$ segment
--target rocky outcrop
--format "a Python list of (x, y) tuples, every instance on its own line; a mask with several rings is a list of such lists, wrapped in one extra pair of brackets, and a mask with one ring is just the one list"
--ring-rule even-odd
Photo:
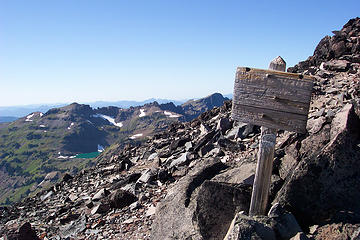
[(328, 36), (324, 37), (317, 46), (314, 52), (313, 56), (311, 56), (305, 61), (301, 62), (293, 67), (288, 69), (289, 72), (312, 72), (323, 63), (329, 67), (328, 70), (345, 71), (352, 67), (351, 63), (360, 63), (360, 36), (360, 18), (358, 17), (348, 21), (343, 27), (340, 31), (333, 31), (333, 37)]
[[(356, 222), (360, 220), (358, 213), (360, 212), (360, 204), (356, 199), (360, 198), (360, 194), (357, 190), (360, 186), (360, 170), (354, 167), (360, 158), (360, 152), (358, 151), (360, 122), (359, 118), (355, 113), (353, 105), (348, 104), (336, 115), (329, 127), (324, 127), (320, 133), (308, 137), (308, 139), (303, 140), (304, 143), (299, 150), (303, 157), (293, 170), (288, 175), (285, 184), (278, 193), (274, 202), (278, 202), (287, 207), (299, 220), (303, 226), (307, 226), (317, 223), (317, 224), (335, 221), (345, 221)], [(306, 142), (328, 142), (322, 147), (319, 143), (320, 149), (314, 149), (312, 144), (306, 144)], [(350, 214), (341, 214), (345, 211)]]
[(199, 166), (195, 167), (194, 171), (177, 183), (173, 189), (169, 190), (167, 197), (159, 204), (155, 218), (156, 219), (152, 227), (152, 239), (223, 239), (234, 216), (239, 211), (248, 211), (250, 200), (251, 191), (249, 186), (229, 184), (206, 180), (212, 178), (227, 166), (216, 160), (209, 162), (204, 162)]

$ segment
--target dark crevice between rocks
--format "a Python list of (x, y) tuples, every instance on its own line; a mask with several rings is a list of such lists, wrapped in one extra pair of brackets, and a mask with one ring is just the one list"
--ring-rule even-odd
[(215, 176), (221, 171), (227, 168), (229, 166), (227, 166), (221, 162), (218, 162), (208, 167), (204, 168), (205, 169), (196, 176), (194, 178), (187, 188), (186, 192), (185, 207), (188, 207), (190, 203), (192, 193), (193, 193), (195, 189), (199, 187), (205, 180), (209, 180)]

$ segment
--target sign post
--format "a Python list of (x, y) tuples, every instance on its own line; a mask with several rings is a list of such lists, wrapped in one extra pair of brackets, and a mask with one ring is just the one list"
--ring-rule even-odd
[(306, 132), (306, 125), (313, 85), (313, 77), (284, 72), (286, 67), (285, 61), (279, 56), (270, 62), (269, 70), (239, 67), (237, 70), (234, 89), (232, 112), (232, 118), (236, 120), (261, 126), (261, 138), (259, 146), (258, 157), (249, 213), (250, 216), (257, 215), (265, 215), (267, 205), (270, 186), (274, 152), (276, 141), (276, 133), (277, 129), (299, 132), (303, 133)]

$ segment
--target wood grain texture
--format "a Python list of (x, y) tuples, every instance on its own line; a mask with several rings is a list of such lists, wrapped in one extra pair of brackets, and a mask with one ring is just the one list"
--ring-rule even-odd
[[(259, 145), (258, 158), (255, 176), (253, 187), (250, 207), (249, 212), (249, 216), (260, 215), (265, 215), (267, 207), (269, 191), (270, 187), (272, 170), (273, 164), (274, 151), (276, 142), (276, 129), (264, 127), (261, 127), (261, 137)], [(272, 60), (269, 66), (270, 69), (275, 70), (285, 71), (286, 66), (285, 62), (280, 56)], [(264, 118), (265, 114), (269, 115), (270, 113), (260, 112), (257, 114), (262, 114), (261, 117)], [(252, 110), (247, 112), (253, 112)]]
[(249, 213), (250, 216), (259, 215), (265, 215), (266, 213), (269, 192), (271, 180), (271, 175), (273, 162), (274, 152), (276, 140), (276, 130), (263, 127), (261, 129), (261, 138), (259, 146), (258, 158), (253, 188)]
[[(298, 74), (282, 72), (278, 71), (257, 69), (253, 68), (239, 67), (236, 73), (236, 77), (234, 87), (232, 115), (233, 119), (248, 123), (274, 128), (291, 131), (302, 132), (306, 132), (306, 124), (313, 84), (313, 78), (309, 76), (305, 76)], [(282, 67), (279, 64), (275, 65)]]

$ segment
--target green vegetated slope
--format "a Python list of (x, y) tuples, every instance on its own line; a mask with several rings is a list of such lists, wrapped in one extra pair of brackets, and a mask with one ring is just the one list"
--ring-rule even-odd
[[(74, 103), (64, 107), (51, 109), (47, 113), (36, 112), (0, 127), (0, 180), (0, 203), (6, 203), (17, 201), (31, 193), (35, 193), (59, 178), (44, 179), (48, 173), (55, 172), (62, 173), (67, 172), (74, 173), (97, 162), (98, 148), (106, 148), (115, 143), (118, 148), (128, 143), (145, 140), (147, 136), (152, 135), (167, 128), (173, 121), (183, 121), (190, 119), (215, 106), (222, 105), (225, 99), (220, 94), (222, 101), (214, 103), (214, 101), (201, 99), (186, 104), (187, 109), (173, 104), (159, 104), (155, 102), (143, 106), (124, 109), (113, 107), (108, 107), (93, 109), (90, 106)], [(213, 99), (213, 95), (206, 97)]]

